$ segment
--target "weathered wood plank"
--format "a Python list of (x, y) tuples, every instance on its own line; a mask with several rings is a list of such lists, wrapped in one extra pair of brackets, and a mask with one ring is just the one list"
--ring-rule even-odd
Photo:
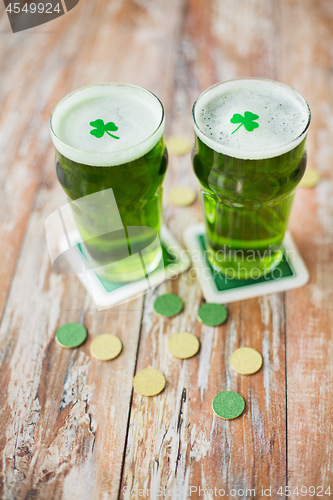
[[(140, 488), (150, 489), (150, 498), (156, 498), (160, 487), (174, 491), (173, 499), (182, 499), (192, 485), (192, 498), (199, 498), (199, 487), (206, 490), (206, 498), (213, 498), (207, 488), (256, 489), (258, 499), (262, 488), (332, 485), (332, 416), (330, 400), (333, 375), (331, 361), (333, 353), (331, 296), (333, 220), (330, 134), (333, 130), (331, 53), (333, 17), (331, 2), (274, 0), (265, 1), (191, 0), (155, 1), (129, 0), (81, 2), (72, 12), (43, 27), (11, 36), (1, 3), (0, 38), (0, 146), (4, 168), (0, 172), (1, 288), (0, 292), (1, 432), (0, 494), (4, 499), (37, 498), (141, 498)], [(206, 327), (196, 321), (196, 310), (203, 299), (197, 281), (188, 273), (146, 296), (137, 366), (136, 361), (142, 310), (142, 298), (98, 314), (76, 278), (51, 272), (44, 237), (44, 220), (63, 200), (53, 169), (53, 155), (47, 128), (47, 118), (54, 104), (69, 91), (92, 82), (122, 80), (142, 85), (154, 91), (166, 105), (168, 132), (191, 135), (191, 105), (200, 92), (217, 81), (246, 75), (274, 78), (293, 86), (307, 98), (314, 114), (309, 138), (309, 163), (320, 169), (324, 178), (315, 191), (298, 190), (290, 226), (312, 275), (308, 287), (283, 294), (231, 304), (229, 323), (217, 329)], [(90, 338), (104, 330), (119, 334), (125, 349), (116, 361), (104, 364), (91, 359), (88, 342), (76, 351), (64, 351), (53, 342), (54, 329), (65, 321), (82, 321), (88, 328)], [(133, 372), (150, 365), (165, 372), (168, 386), (160, 396), (148, 400), (134, 394), (127, 438)], [(239, 391), (246, 399), (245, 415), (231, 423), (213, 416), (210, 404), (215, 394), (224, 388)], [(230, 356), (235, 348), (249, 344), (263, 353), (264, 368), (253, 377), (240, 377), (230, 369)], [(201, 352), (191, 360), (181, 361), (172, 358), (167, 349), (168, 336), (183, 329), (194, 332), (201, 339)], [(166, 291), (178, 292), (185, 300), (185, 312), (170, 321), (156, 317), (151, 306), (156, 295)], [(187, 209), (169, 207), (165, 196), (165, 220), (179, 239), (185, 226), (201, 219), (199, 202)], [(188, 156), (171, 159), (165, 186), (167, 191), (173, 184), (197, 185)], [(287, 382), (285, 375), (285, 340), (287, 340)], [(123, 488), (134, 488), (137, 492), (130, 497)], [(286, 416), (286, 381), (288, 391)], [(126, 439), (126, 454), (122, 463)]]
[[(165, 0), (146, 4), (124, 0), (112, 3), (105, 1), (83, 2), (69, 14), (55, 21), (53, 34), (36, 29), (37, 34), (21, 37), (22, 58), (15, 69), (18, 78), (11, 94), (8, 78), (4, 100), (9, 111), (0, 116), (2, 130), (8, 119), (13, 127), (16, 119), (14, 103), (17, 96), (22, 104), (24, 95), (28, 98), (15, 139), (7, 151), (9, 168), (3, 187), (5, 213), (0, 224), (2, 232), (8, 218), (12, 224), (4, 243), (6, 249), (13, 244), (13, 252), (3, 264), (5, 308), (0, 329), (2, 397), (0, 447), (2, 455), (0, 474), (0, 495), (6, 499), (34, 498), (47, 499), (99, 498), (115, 499), (118, 495), (135, 366), (142, 311), (142, 298), (106, 311), (97, 312), (76, 277), (56, 274), (51, 268), (45, 242), (44, 221), (49, 214), (65, 201), (54, 172), (52, 147), (48, 129), (48, 119), (51, 109), (59, 99), (75, 88), (97, 81), (130, 81), (145, 85), (163, 98), (169, 87), (167, 75), (171, 65), (175, 40), (169, 33), (177, 29), (178, 12)], [(99, 333), (108, 331), (118, 334), (124, 345), (122, 355), (111, 363), (103, 363), (92, 359), (89, 353), (90, 339)], [(56, 327), (67, 321), (82, 321), (89, 330), (89, 340), (81, 347), (73, 351), (62, 350), (53, 340)], [(37, 81), (29, 66), (31, 62), (36, 65)], [(22, 186), (14, 191), (21, 171)], [(163, 49), (166, 58), (159, 57)], [(22, 149), (17, 154), (15, 144)]]
[[(50, 269), (49, 257), (45, 245), (44, 220), (58, 206), (61, 189), (55, 182), (51, 187), (43, 186), (38, 193), (35, 210), (31, 218), (0, 330), (1, 354), (1, 411), (2, 417), (1, 448), (3, 457), (1, 476), (2, 498), (98, 498), (106, 494), (111, 498), (117, 498), (126, 432), (132, 381), (135, 364), (142, 309), (142, 298), (99, 314), (74, 276), (57, 274)], [(120, 337), (124, 345), (123, 354), (111, 363), (98, 362), (91, 357), (89, 349), (92, 338), (102, 332), (112, 332)], [(58, 326), (71, 320), (84, 323), (89, 333), (88, 341), (80, 348), (73, 350), (64, 350), (54, 342), (54, 333)]]
[[(146, 297), (137, 369), (153, 366), (162, 370), (167, 377), (167, 387), (162, 394), (150, 400), (134, 393), (121, 495), (126, 499), (144, 496), (155, 499), (164, 488), (175, 499), (184, 499), (192, 487), (191, 498), (215, 498), (207, 489), (241, 490), (238, 498), (246, 498), (246, 490), (254, 489), (259, 499), (262, 489), (286, 484), (286, 424), (284, 298), (282, 294), (230, 304), (229, 323), (218, 328), (205, 327), (196, 320), (197, 309), (203, 299), (198, 284), (186, 274), (178, 280), (165, 284), (157, 291)], [(217, 81), (247, 75), (275, 78), (277, 58), (274, 39), (276, 31), (274, 2), (240, 2), (236, 10), (234, 2), (203, 2), (191, 0), (184, 11), (183, 30), (175, 66), (178, 71), (175, 76), (172, 122), (170, 128), (178, 133), (192, 129), (190, 118), (192, 103), (200, 92)], [(226, 389), (236, 390), (246, 399), (246, 409), (243, 417), (231, 422), (223, 421), (213, 415), (211, 407), (213, 397), (219, 392)], [(264, 368), (252, 377), (240, 377), (230, 368), (230, 355), (239, 346), (252, 346), (263, 353)], [(182, 361), (172, 358), (167, 349), (167, 341), (172, 333), (185, 330), (195, 333), (201, 339), (201, 351), (193, 359)], [(165, 291), (178, 293), (185, 301), (184, 313), (168, 321), (155, 316), (152, 306), (154, 298)], [(166, 218), (173, 231), (179, 238), (187, 225), (201, 219), (198, 199), (195, 205), (185, 209), (173, 208), (166, 205)], [(176, 183), (195, 185), (196, 181), (188, 158), (177, 159), (171, 158), (166, 187)], [(255, 493), (248, 491), (247, 498)]]
[(0, 93), (0, 147), (3, 167), (0, 171), (0, 231), (2, 236), (0, 240), (0, 252), (2, 256), (0, 271), (0, 316), (3, 311), (26, 228), (50, 148), (50, 139), (47, 125), (50, 113), (57, 101), (65, 94), (69, 78), (68, 69), (84, 41), (85, 33), (78, 27), (86, 17), (91, 15), (92, 6), (85, 4), (78, 13), (79, 25), (71, 25), (66, 16), (55, 21), (57, 32), (27, 32), (15, 34), (6, 33), (1, 36), (2, 46), (0, 65), (1, 76)]
[[(306, 287), (286, 293), (287, 376), (288, 384), (288, 480), (291, 491), (295, 491), (297, 486), (316, 487), (316, 493), (324, 494), (327, 487), (333, 485), (333, 443), (331, 438), (333, 431), (332, 396), (333, 378), (332, 364), (333, 354), (333, 309), (331, 304), (333, 295), (332, 275), (333, 271), (333, 181), (332, 169), (333, 153), (332, 141), (333, 123), (332, 115), (333, 103), (333, 85), (331, 51), (333, 40), (333, 2), (325, 1), (319, 3), (308, 0), (292, 2), (281, 1), (281, 15), (284, 22), (280, 22), (281, 28), (281, 72), (284, 80), (298, 90), (308, 101), (313, 114), (308, 139), (308, 164), (318, 169), (322, 175), (322, 180), (315, 189), (307, 190), (298, 188), (290, 223), (293, 235), (310, 271), (310, 282)], [(297, 498), (296, 492), (290, 498)], [(324, 486), (322, 492), (317, 487)]]
[[(230, 305), (230, 320), (226, 325), (216, 328), (202, 326), (195, 318), (201, 295), (200, 290), (186, 278), (179, 280), (179, 289), (174, 282), (164, 285), (159, 293), (166, 291), (179, 293), (185, 300), (185, 309), (182, 315), (172, 320), (158, 319), (150, 309), (156, 294), (146, 298), (137, 370), (150, 366), (160, 369), (167, 377), (167, 387), (159, 397), (148, 399), (134, 394), (127, 448), (122, 491), (123, 498), (140, 498), (140, 492), (150, 490), (150, 498), (158, 498), (158, 494), (164, 489), (174, 498), (184, 499), (192, 486), (192, 498), (199, 498), (199, 488), (206, 489), (206, 494), (209, 499), (208, 489), (240, 490), (253, 489), (259, 491), (272, 485), (284, 484), (286, 456), (285, 441), (285, 405), (284, 336), (283, 299), (275, 295), (263, 298)], [(222, 390), (234, 390), (242, 394), (246, 401), (246, 410), (242, 417), (232, 422), (224, 421), (214, 416), (211, 407), (214, 396)], [(252, 346), (263, 353), (264, 367), (259, 373), (251, 377), (240, 377), (230, 367), (230, 357), (233, 351), (240, 346)], [(201, 339), (201, 352), (191, 360), (181, 361), (172, 357), (167, 348), (167, 341), (171, 334), (180, 331), (192, 331)]]

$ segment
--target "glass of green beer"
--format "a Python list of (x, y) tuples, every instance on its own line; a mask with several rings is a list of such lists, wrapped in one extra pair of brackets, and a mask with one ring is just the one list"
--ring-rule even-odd
[(51, 136), (56, 149), (56, 171), (58, 179), (68, 198), (81, 239), (81, 249), (90, 269), (94, 268), (96, 273), (103, 278), (117, 282), (127, 282), (142, 278), (143, 274), (150, 273), (162, 263), (161, 245), (158, 238), (162, 221), (162, 200), (163, 184), (168, 160), (164, 140), (164, 111), (162, 103), (154, 94), (138, 86), (119, 83), (106, 83), (82, 88), (68, 95), (57, 104), (50, 118)]
[(228, 277), (242, 279), (257, 279), (273, 270), (281, 260), (283, 255), (281, 247), (285, 233), (296, 188), (304, 173), (306, 166), (306, 155), (305, 144), (311, 116), (309, 106), (300, 94), (286, 85), (270, 80), (250, 78), (245, 78), (218, 83), (202, 93), (194, 104), (192, 114), (195, 136), (195, 144), (192, 156), (194, 171), (200, 184), (202, 205), (206, 231), (205, 237), (208, 259), (213, 267)]

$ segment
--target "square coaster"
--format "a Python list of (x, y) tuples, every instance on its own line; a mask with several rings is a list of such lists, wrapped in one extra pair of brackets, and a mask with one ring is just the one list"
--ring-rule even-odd
[(263, 277), (256, 279), (242, 280), (229, 278), (218, 272), (211, 266), (205, 254), (206, 249), (204, 233), (205, 233), (205, 227), (203, 223), (188, 226), (183, 235), (185, 243), (191, 255), (193, 264), (196, 269), (203, 294), (207, 302), (225, 303), (296, 288), (305, 285), (309, 278), (309, 273), (288, 230), (283, 241), (283, 258), (279, 265), (269, 274)]
[[(147, 274), (143, 271), (143, 278), (130, 283), (117, 283), (106, 280), (96, 274), (94, 269), (89, 269), (84, 255), (82, 250), (80, 233), (75, 230), (60, 238), (58, 246), (61, 254), (63, 254), (70, 266), (74, 271), (78, 269), (85, 269), (85, 272), (76, 272), (77, 276), (94, 301), (98, 310), (102, 310), (127, 301), (140, 296), (160, 285), (164, 280), (172, 278), (185, 271), (190, 267), (191, 262), (187, 253), (164, 224), (161, 229), (160, 236), (163, 257), (157, 269), (152, 272)], [(71, 251), (68, 251), (68, 243), (70, 241)]]

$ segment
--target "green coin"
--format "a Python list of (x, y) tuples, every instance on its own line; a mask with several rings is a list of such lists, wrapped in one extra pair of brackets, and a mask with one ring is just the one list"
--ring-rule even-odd
[(228, 316), (228, 311), (226, 307), (220, 304), (212, 303), (205, 303), (199, 308), (198, 312), (198, 316), (202, 323), (209, 326), (216, 326), (220, 325), (226, 321)]
[(213, 401), (212, 406), (214, 413), (219, 417), (223, 419), (234, 419), (241, 415), (244, 410), (245, 406), (245, 402), (242, 396), (236, 392), (230, 391), (223, 391), (216, 395)]
[(80, 345), (85, 341), (87, 337), (87, 333), (86, 329), (83, 325), (76, 323), (66, 323), (59, 328), (56, 333), (56, 339), (61, 346), (65, 348), (74, 348)]
[(165, 294), (160, 296), (155, 300), (154, 304), (154, 308), (157, 313), (163, 316), (170, 317), (174, 316), (180, 313), (183, 308), (183, 303), (182, 299), (178, 296), (174, 294), (168, 293), (170, 294)]

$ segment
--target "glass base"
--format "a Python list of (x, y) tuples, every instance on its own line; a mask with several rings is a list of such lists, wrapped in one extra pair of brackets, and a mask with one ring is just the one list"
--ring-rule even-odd
[(249, 279), (257, 279), (270, 273), (273, 269), (279, 265), (283, 257), (283, 253), (281, 249), (276, 250), (267, 257), (259, 258), (249, 261), (237, 257), (237, 255), (226, 255), (222, 252), (223, 258), (216, 252), (209, 247), (206, 239), (207, 251), (207, 257), (211, 265), (217, 272), (221, 273), (229, 278), (246, 280)]
[(127, 283), (139, 280), (144, 278), (158, 268), (163, 258), (162, 249), (158, 236), (153, 242), (142, 251), (140, 251), (116, 262), (112, 262), (108, 264), (103, 264), (102, 266), (93, 259), (88, 252), (83, 243), (81, 242), (82, 252), (88, 264), (88, 268), (93, 269), (97, 276), (114, 283)]

